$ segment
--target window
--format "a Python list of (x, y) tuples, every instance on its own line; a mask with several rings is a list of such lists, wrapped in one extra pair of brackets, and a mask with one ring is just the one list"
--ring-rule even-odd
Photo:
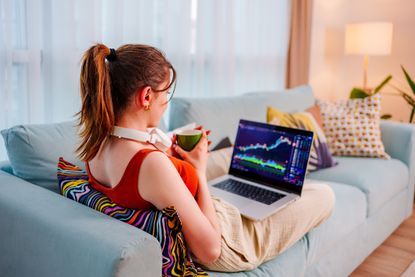
[[(45, 0), (1, 0), (0, 5), (0, 105), (0, 130), (18, 124), (56, 122), (71, 120), (80, 107), (79, 86), (79, 70), (82, 53), (95, 42), (102, 42), (110, 47), (116, 48), (124, 43), (143, 43), (153, 45), (163, 50), (178, 72), (178, 80), (175, 96), (217, 97), (241, 94), (248, 91), (269, 90), (276, 90), (284, 88), (286, 54), (288, 45), (289, 17), (289, 0), (278, 1), (270, 0), (257, 1), (241, 0), (220, 1), (180, 0), (104, 0), (100, 1), (68, 0), (57, 1)], [(0, 151), (0, 160), (6, 158), (1, 144)]]

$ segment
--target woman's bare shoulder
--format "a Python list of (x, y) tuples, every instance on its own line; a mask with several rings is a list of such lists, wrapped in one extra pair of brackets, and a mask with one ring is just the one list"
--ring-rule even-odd
[(172, 165), (172, 164), (167, 154), (161, 151), (157, 150), (148, 153), (143, 160), (141, 166), (150, 169), (155, 169)]
[(163, 200), (167, 197), (163, 196), (166, 193), (171, 194), (173, 190), (177, 195), (177, 187), (185, 187), (178, 171), (165, 153), (158, 151), (153, 151), (147, 154), (141, 165), (139, 173), (138, 184), (138, 189), (142, 198), (154, 204), (158, 208), (163, 208)]

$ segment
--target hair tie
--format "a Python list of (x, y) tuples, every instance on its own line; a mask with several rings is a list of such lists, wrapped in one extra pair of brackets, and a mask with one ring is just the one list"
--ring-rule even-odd
[(110, 62), (114, 61), (117, 58), (115, 49), (111, 48), (110, 47), (110, 51), (109, 55), (106, 56), (106, 59)]

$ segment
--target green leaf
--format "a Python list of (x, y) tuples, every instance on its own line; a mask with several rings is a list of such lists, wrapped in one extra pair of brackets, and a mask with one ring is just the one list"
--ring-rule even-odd
[(413, 107), (410, 117), (409, 123), (412, 123), (415, 112), (415, 107)]
[(392, 118), (392, 115), (390, 114), (385, 114), (381, 116), (381, 119), (385, 119), (386, 120)]
[(350, 97), (348, 98), (353, 99), (359, 99), (368, 97), (370, 95), (367, 92), (362, 89), (358, 88), (353, 88), (350, 93)]
[(392, 79), (392, 75), (388, 75), (374, 90), (373, 94), (378, 93), (382, 88), (384, 86)]
[(401, 94), (404, 99), (407, 103), (413, 107), (415, 107), (415, 101), (412, 97), (407, 94), (403, 93), (404, 94)]
[(413, 93), (415, 94), (415, 83), (414, 83), (409, 75), (403, 66), (401, 64), (401, 67), (404, 73), (408, 83), (411, 88)]

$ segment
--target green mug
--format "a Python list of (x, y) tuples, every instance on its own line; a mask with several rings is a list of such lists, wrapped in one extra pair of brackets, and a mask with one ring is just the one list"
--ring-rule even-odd
[(187, 151), (191, 151), (197, 144), (201, 138), (202, 136), (202, 131), (200, 130), (184, 130), (177, 133), (176, 134), (177, 144), (183, 149)]

